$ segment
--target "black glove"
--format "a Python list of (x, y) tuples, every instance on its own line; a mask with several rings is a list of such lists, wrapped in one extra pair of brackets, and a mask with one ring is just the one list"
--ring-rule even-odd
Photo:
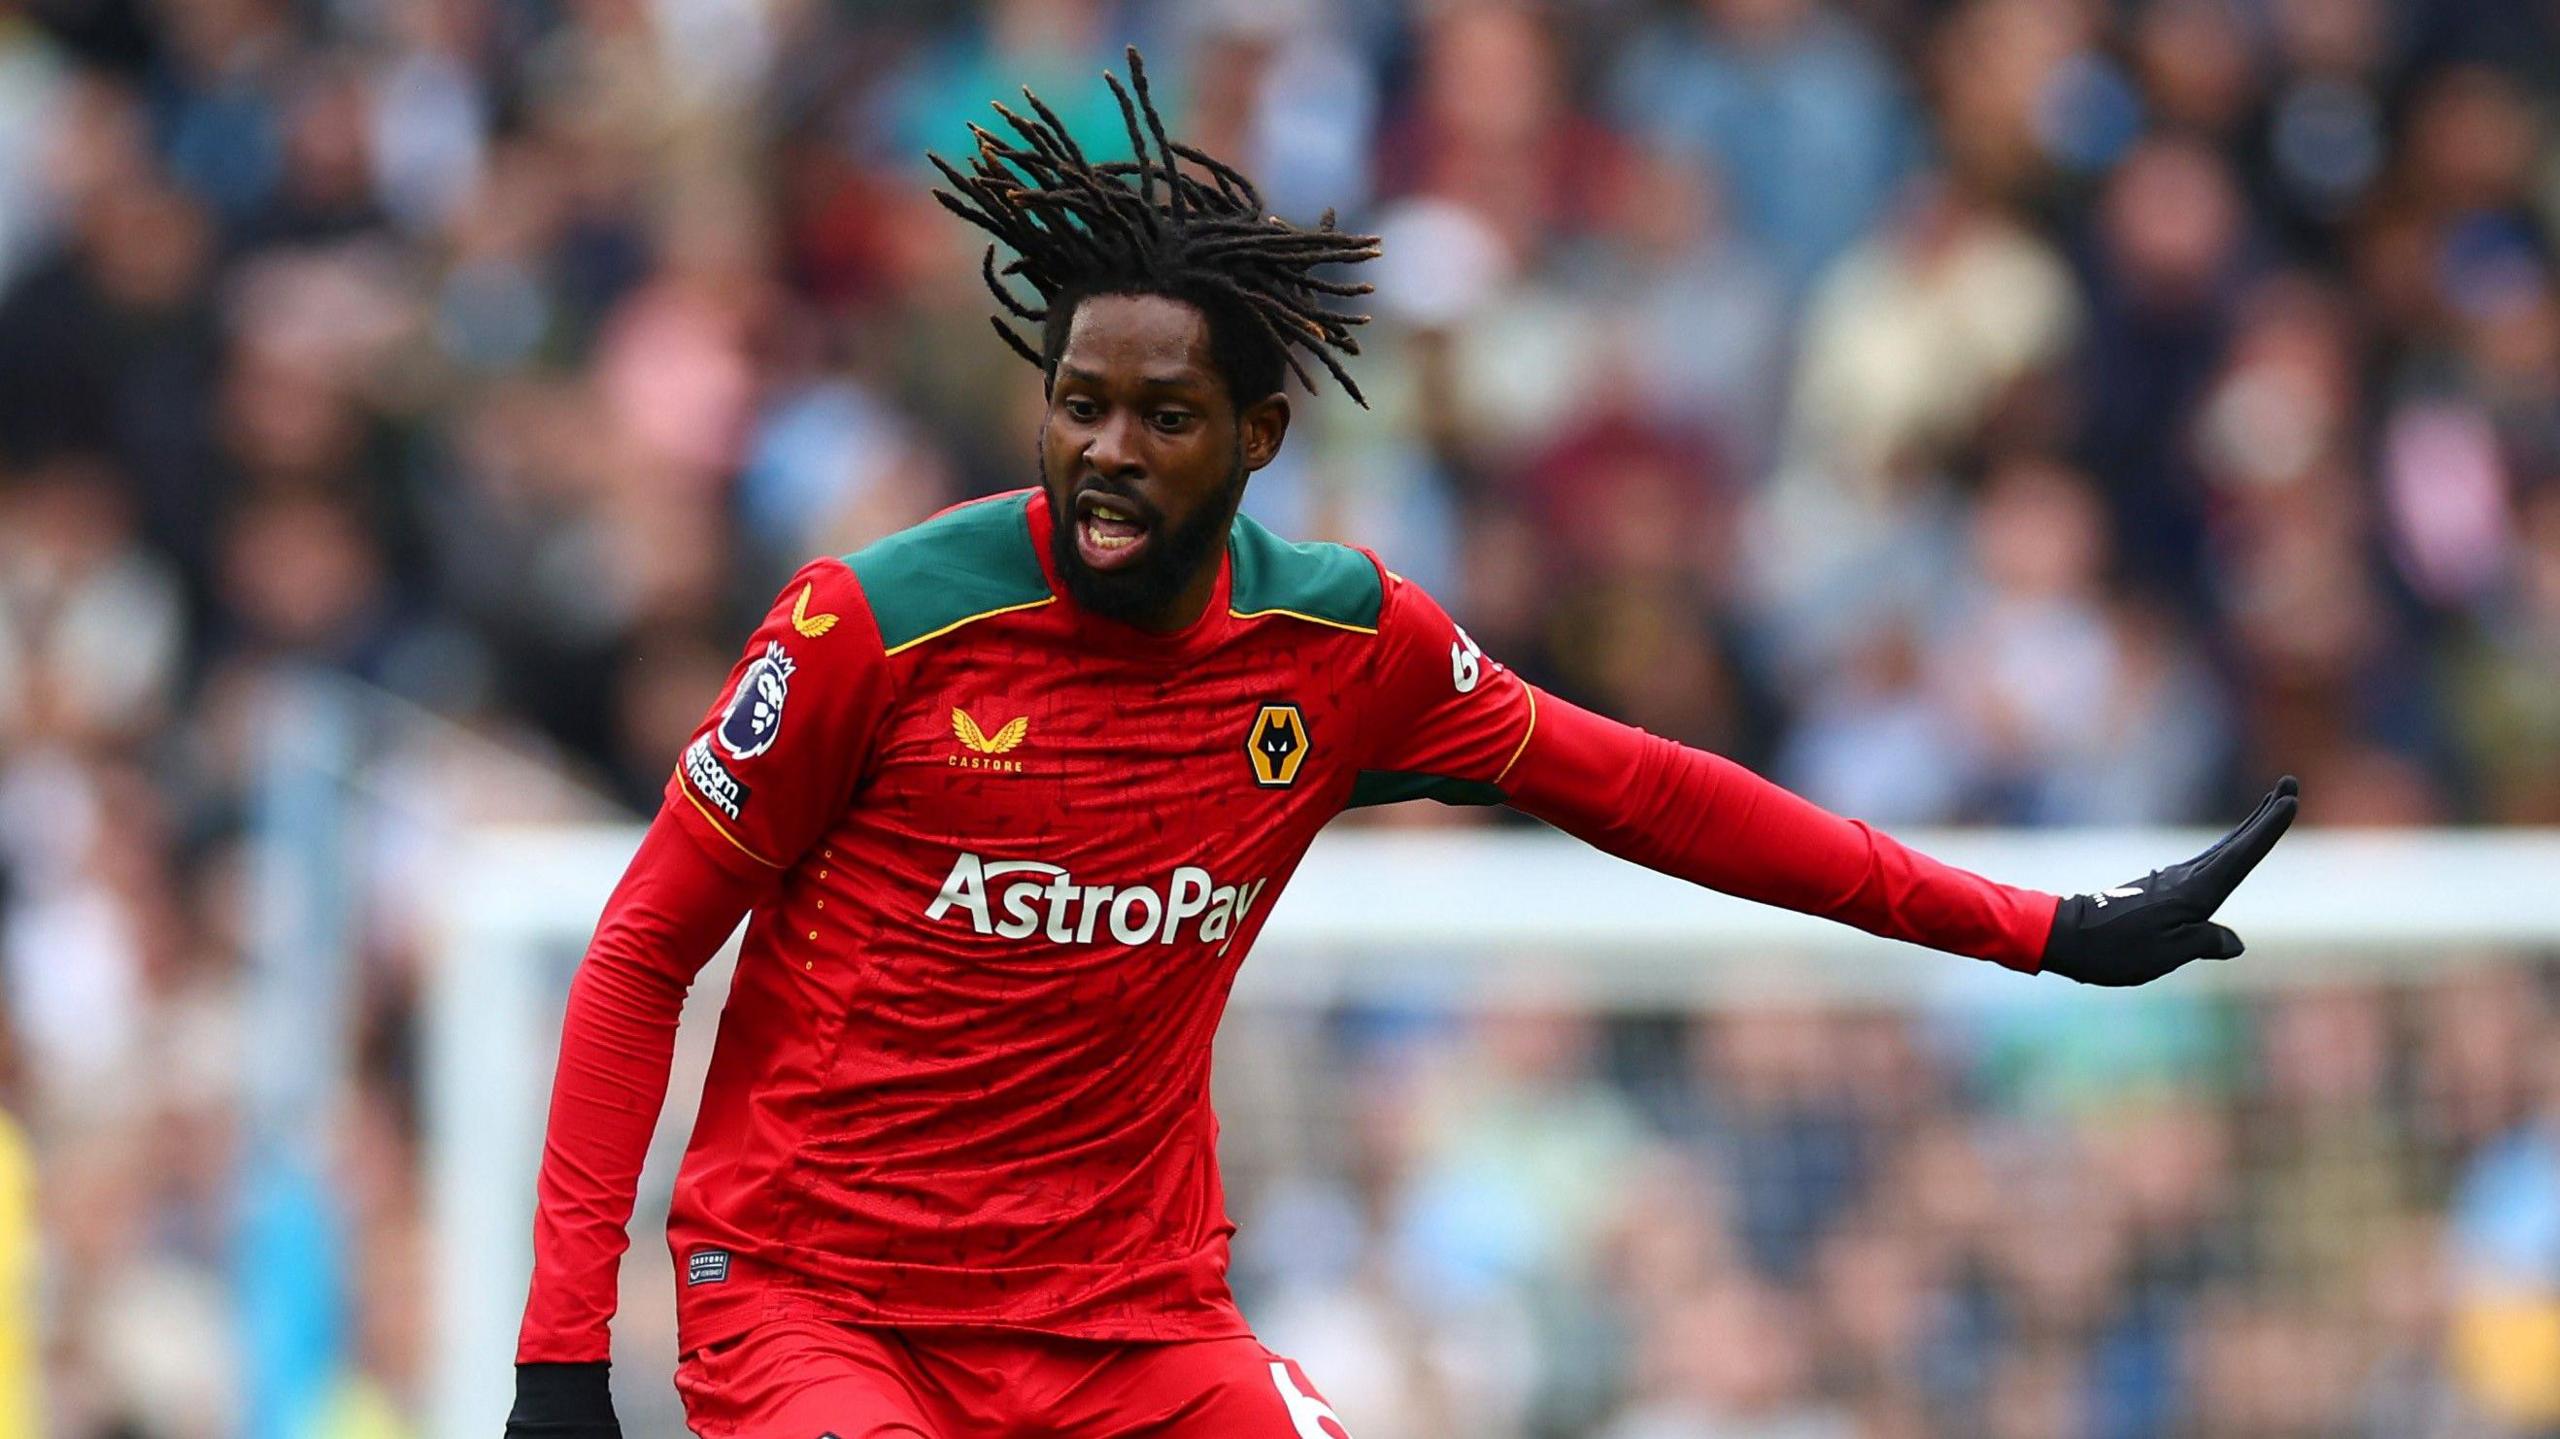
[(622, 1439), (611, 1403), (608, 1361), (581, 1363), (518, 1363), (516, 1399), (504, 1431), (508, 1439)]
[(2082, 983), (2111, 986), (2140, 985), (2162, 977), (2196, 958), (2230, 959), (2245, 949), (2237, 933), (2211, 921), (2211, 916), (2287, 830), (2297, 811), (2298, 782), (2286, 775), (2247, 819), (2198, 857), (2112, 889), (2064, 898), (2056, 909), (2041, 968)]

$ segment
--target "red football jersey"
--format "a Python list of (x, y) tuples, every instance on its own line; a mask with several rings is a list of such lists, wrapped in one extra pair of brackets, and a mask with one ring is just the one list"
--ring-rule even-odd
[(1443, 784), (1497, 784), (1530, 730), (1534, 700), (1511, 673), (1488, 661), (1428, 596), (1346, 546), (1290, 544), (1239, 518), (1207, 613), (1182, 633), (1156, 637), (1056, 598), (1045, 496), (1026, 491), (965, 506), (842, 560), (819, 560), (794, 576), (669, 783), (705, 839), (783, 873), (780, 889), (752, 918), (671, 1218), (686, 1344), (708, 1343), (783, 1305), (818, 1303), (881, 1322), (1015, 1325), (1089, 1337), (1164, 1339), (1245, 1334), (1225, 1283), (1227, 1240), (1209, 1088), (1212, 1039), (1235, 971), (1316, 832), (1349, 805)]
[(1247, 1333), (1224, 1281), (1228, 1238), (1209, 1099), (1210, 1045), (1233, 977), (1313, 835), (1344, 808), (1410, 798), (1514, 805), (1612, 853), (1707, 886), (2023, 969), (2036, 967), (2057, 900), (1940, 865), (1732, 765), (1541, 695), (1484, 655), (1430, 598), (1354, 548), (1290, 544), (1239, 518), (1203, 617), (1161, 637), (1083, 612), (1055, 584), (1046, 498), (1027, 491), (969, 505), (790, 579), (679, 762), (664, 805), (613, 897), (572, 990), (547, 1140), (521, 1361), (604, 1358), (614, 1273), (686, 986), (740, 911), (753, 911), (669, 1223), (688, 1351), (775, 1317), (816, 1316), (1127, 1339), (1223, 1338)]

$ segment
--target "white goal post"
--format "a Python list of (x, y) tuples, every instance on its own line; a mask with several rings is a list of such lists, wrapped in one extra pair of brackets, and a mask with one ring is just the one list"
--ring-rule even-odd
[[(1608, 1008), (1710, 1008), (1757, 999), (1921, 1005), (2024, 979), (1690, 887), (1602, 855), (1556, 833), (1528, 830), (1363, 828), (1322, 838), (1279, 902), (1235, 990), (1235, 1006), (1318, 1009), (1364, 999), (1468, 1008), (1523, 995)], [(565, 987), (605, 898), (637, 843), (635, 827), (480, 831), (451, 854), (441, 883), (426, 1006), (426, 1168), (431, 1180), (434, 1363), (428, 1432), (439, 1439), (494, 1435), (510, 1402), (513, 1340), (529, 1270), (532, 1191)], [(2175, 984), (2253, 988), (2456, 965), (2500, 948), (2560, 949), (2560, 831), (2297, 832), (2283, 843), (2223, 912), (2252, 948), (2243, 962), (2192, 967)], [(1904, 838), (1928, 854), (2011, 882), (2059, 890), (2112, 884), (2198, 851), (2211, 832), (1919, 832)], [(712, 1012), (726, 986), (724, 970), (698, 985), (634, 1231), (637, 1259), (625, 1276), (666, 1270), (657, 1226), (674, 1150), (693, 1113)], [(2070, 986), (2044, 980), (2033, 993), (2064, 1003)], [(626, 1306), (668, 1303), (672, 1281)]]

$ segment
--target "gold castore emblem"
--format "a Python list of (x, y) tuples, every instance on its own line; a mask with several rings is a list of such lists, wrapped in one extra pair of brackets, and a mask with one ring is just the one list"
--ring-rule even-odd
[(964, 708), (955, 706), (950, 714), (953, 731), (966, 753), (950, 756), (950, 763), (956, 767), (999, 770), (1018, 772), (1022, 767), (1021, 761), (996, 758), (1008, 754), (1023, 744), (1028, 735), (1029, 715), (1018, 716), (1004, 723), (990, 736)]
[(813, 583), (804, 583), (803, 589), (795, 602), (791, 620), (794, 630), (803, 637), (814, 639), (828, 633), (838, 622), (838, 616), (830, 612), (812, 616), (807, 613), (814, 589)]
[(1303, 714), (1295, 704), (1263, 704), (1248, 731), (1245, 746), (1258, 788), (1284, 788), (1292, 785), (1310, 749), (1310, 737)]

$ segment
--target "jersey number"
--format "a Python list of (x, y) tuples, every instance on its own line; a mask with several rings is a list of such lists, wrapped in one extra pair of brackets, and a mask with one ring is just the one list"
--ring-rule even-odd
[[(1285, 1363), (1275, 1361), (1269, 1365), (1270, 1374), (1287, 1408), (1294, 1428), (1300, 1439), (1347, 1439), (1349, 1431), (1337, 1414), (1321, 1399), (1304, 1392), (1297, 1387)], [(1330, 1431), (1320, 1426), (1327, 1421), (1334, 1426)]]
[(1463, 628), (1453, 625), (1457, 635), (1457, 643), (1452, 645), (1453, 682), (1458, 693), (1465, 694), (1476, 688), (1481, 678), (1483, 653), (1478, 645)]

